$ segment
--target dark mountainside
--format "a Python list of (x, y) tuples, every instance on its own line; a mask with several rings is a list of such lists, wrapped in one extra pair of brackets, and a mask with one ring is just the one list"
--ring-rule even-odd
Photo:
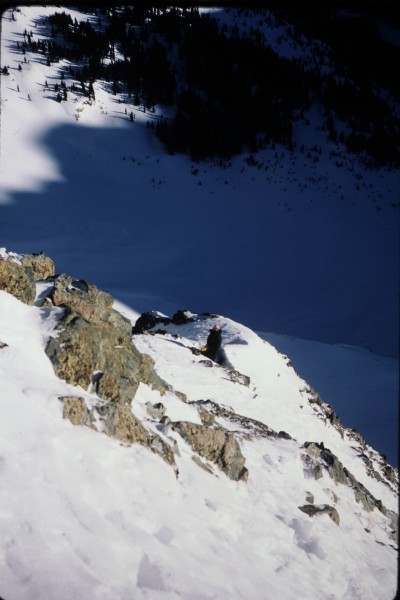
[[(257, 28), (250, 27), (246, 34), (236, 25), (229, 33), (225, 25), (220, 29), (212, 13), (201, 12), (197, 6), (183, 7), (147, 6), (141, 3), (131, 6), (98, 8), (95, 12), (98, 22), (75, 19), (55, 7), (54, 14), (43, 24), (41, 33), (51, 24), (51, 38), (36, 41), (33, 32), (26, 31), (20, 46), (21, 54), (27, 50), (42, 54), (49, 65), (65, 58), (75, 64), (68, 75), (76, 79), (73, 89), (78, 89), (89, 98), (94, 97), (93, 82), (103, 78), (114, 95), (124, 93), (146, 112), (152, 113), (157, 103), (171, 108), (171, 115), (148, 123), (171, 153), (187, 153), (194, 161), (214, 157), (226, 159), (245, 150), (254, 152), (267, 145), (282, 144), (292, 151), (295, 147), (292, 132), (294, 120), (304, 119), (304, 112), (314, 104), (323, 105), (326, 114), (325, 127), (328, 138), (339, 142), (343, 149), (359, 155), (367, 166), (398, 166), (400, 162), (399, 143), (400, 120), (395, 107), (400, 98), (400, 87), (392, 66), (400, 62), (400, 47), (386, 42), (381, 31), (395, 21), (393, 10), (367, 7), (363, 10), (349, 11), (317, 6), (255, 9)], [(269, 44), (263, 31), (263, 24), (290, 25), (293, 48), (304, 47), (306, 36), (312, 39), (312, 53), (306, 58), (287, 58), (276, 53)], [(56, 101), (69, 101), (63, 74), (53, 90)], [(254, 18), (254, 11), (241, 8), (241, 19)], [(93, 9), (87, 6), (86, 11), (93, 14)]]

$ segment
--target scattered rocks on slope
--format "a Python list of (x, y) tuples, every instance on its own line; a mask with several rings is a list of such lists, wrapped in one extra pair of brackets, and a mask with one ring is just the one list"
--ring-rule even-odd
[(170, 465), (174, 466), (176, 473), (175, 454), (174, 448), (169, 445), (159, 436), (155, 433), (149, 432), (132, 412), (129, 406), (111, 403), (95, 405), (91, 410), (86, 404), (84, 398), (77, 396), (64, 396), (59, 398), (63, 403), (63, 417), (69, 420), (73, 425), (82, 426), (86, 426), (100, 431), (111, 437), (129, 445), (137, 443), (148, 448), (160, 456)]
[(276, 432), (264, 423), (255, 419), (238, 414), (232, 410), (222, 406), (211, 400), (202, 400), (192, 403), (196, 405), (201, 419), (204, 424), (213, 417), (217, 416), (237, 425), (240, 433), (249, 435), (252, 437), (267, 437), (288, 439), (288, 440), (292, 439), (290, 435), (284, 431)]
[[(154, 311), (145, 312), (140, 315), (132, 329), (132, 333), (135, 335), (144, 333), (154, 328), (159, 325), (163, 325), (166, 326), (170, 324), (177, 325), (183, 325), (201, 319), (214, 318), (218, 316), (210, 313), (193, 313), (185, 309), (182, 309), (175, 312), (171, 318)], [(165, 330), (155, 330), (151, 333), (165, 333)]]
[(330, 423), (338, 432), (343, 439), (347, 438), (351, 441), (357, 444), (352, 446), (357, 450), (366, 467), (367, 474), (376, 479), (376, 480), (381, 481), (397, 494), (398, 486), (398, 470), (387, 464), (386, 457), (381, 455), (371, 448), (370, 448), (361, 434), (357, 430), (345, 427), (341, 422), (340, 417), (337, 415), (329, 404), (324, 403), (316, 391), (312, 387), (308, 386), (302, 391), (308, 393), (308, 401), (313, 407), (318, 417), (322, 418), (325, 423)]
[(352, 489), (357, 502), (362, 504), (363, 508), (368, 512), (372, 511), (376, 508), (384, 515), (389, 518), (392, 538), (397, 540), (398, 532), (393, 524), (394, 520), (394, 513), (386, 508), (381, 501), (375, 498), (364, 485), (357, 481), (356, 479), (331, 451), (325, 447), (323, 443), (307, 442), (303, 445), (304, 451), (301, 456), (304, 466), (304, 473), (307, 478), (311, 476), (317, 479), (322, 478), (325, 471), (337, 483), (343, 484)]

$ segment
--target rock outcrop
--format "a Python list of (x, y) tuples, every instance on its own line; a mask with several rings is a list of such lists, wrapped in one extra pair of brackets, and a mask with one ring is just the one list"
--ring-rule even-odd
[[(286, 431), (274, 431), (267, 424), (239, 414), (228, 407), (211, 400), (202, 400), (189, 403), (196, 406), (202, 424), (185, 421), (172, 422), (165, 404), (146, 402), (147, 418), (141, 422), (132, 411), (131, 404), (141, 382), (163, 395), (170, 390), (183, 402), (187, 402), (186, 396), (176, 391), (156, 373), (154, 359), (138, 351), (132, 340), (132, 335), (167, 333), (158, 326), (183, 325), (216, 315), (192, 313), (186, 310), (178, 311), (171, 319), (157, 312), (143, 313), (133, 328), (130, 322), (113, 308), (113, 296), (82, 279), (77, 279), (65, 274), (55, 276), (53, 261), (43, 254), (20, 255), (0, 249), (0, 288), (26, 303), (40, 305), (45, 299), (47, 315), (52, 306), (58, 307), (56, 328), (45, 349), (57, 375), (68, 383), (82, 388), (91, 394), (89, 403), (87, 394), (60, 397), (63, 404), (63, 417), (75, 425), (88, 427), (100, 431), (124, 444), (141, 444), (159, 455), (177, 471), (175, 456), (179, 454), (178, 442), (181, 437), (194, 451), (193, 460), (202, 468), (211, 473), (215, 464), (233, 481), (247, 481), (248, 473), (239, 441), (261, 438), (285, 439), (298, 444)], [(398, 532), (397, 514), (390, 511), (363, 486), (322, 443), (306, 442), (300, 450), (305, 477), (322, 478), (326, 472), (335, 482), (351, 488), (357, 502), (367, 511), (377, 509), (387, 517), (392, 538), (397, 540)], [(343, 438), (348, 438), (365, 464), (367, 474), (389, 486), (393, 491), (398, 483), (398, 472), (387, 464), (383, 456), (380, 463), (357, 431), (346, 429), (331, 407), (323, 402), (315, 391), (307, 386), (303, 391), (318, 417), (333, 426)], [(340, 518), (335, 508), (327, 505), (314, 505), (313, 501), (298, 508), (310, 516), (326, 513), (339, 526)], [(224, 369), (226, 379), (247, 387), (251, 380), (228, 364), (219, 368)], [(37, 296), (36, 282), (41, 280), (46, 282)], [(150, 420), (157, 421), (157, 429), (151, 424)], [(0, 342), (0, 350), (8, 345)], [(169, 436), (168, 429), (178, 435)]]
[(171, 387), (156, 374), (153, 360), (147, 355), (141, 354), (132, 343), (130, 322), (118, 312), (112, 309), (113, 299), (109, 294), (100, 291), (93, 285), (81, 280), (76, 280), (66, 275), (61, 275), (54, 279), (54, 285), (49, 296), (55, 306), (64, 307), (64, 313), (57, 326), (57, 336), (50, 339), (46, 348), (46, 352), (52, 362), (58, 376), (69, 383), (94, 391), (102, 399), (114, 402), (129, 403), (135, 395), (141, 381), (163, 394)]
[(31, 270), (34, 281), (44, 280), (55, 275), (55, 267), (54, 263), (52, 259), (41, 252), (42, 253), (29, 254), (25, 254), (21, 255), (21, 263), (24, 268)]
[(299, 509), (303, 512), (311, 516), (326, 514), (329, 516), (336, 525), (340, 525), (340, 518), (336, 508), (325, 504), (321, 505), (306, 504), (308, 505), (299, 506)]
[(222, 471), (230, 478), (237, 481), (240, 480), (246, 481), (249, 473), (245, 467), (245, 459), (241, 452), (239, 444), (233, 435), (229, 433), (221, 427), (214, 428), (185, 421), (179, 421), (172, 424), (172, 429), (180, 434), (183, 439), (189, 444), (196, 453), (207, 460), (217, 464)]
[(46, 352), (53, 364), (56, 374), (67, 382), (95, 392), (100, 398), (115, 402), (130, 403), (142, 381), (162, 394), (171, 387), (159, 377), (154, 369), (154, 362), (149, 356), (141, 354), (130, 341), (130, 323), (120, 315), (113, 314), (108, 321), (94, 323), (86, 320), (67, 306), (57, 328), (57, 337), (51, 338), (46, 347)]
[(96, 286), (81, 279), (77, 280), (68, 275), (62, 274), (54, 278), (54, 284), (49, 296), (55, 306), (67, 306), (74, 311), (84, 319), (93, 323), (103, 323), (108, 321), (111, 315), (113, 303), (113, 297), (109, 294), (99, 290)]
[(147, 430), (140, 421), (133, 413), (130, 406), (113, 403), (96, 404), (90, 409), (83, 398), (78, 396), (64, 396), (59, 398), (63, 404), (63, 417), (76, 426), (86, 426), (99, 431), (127, 445), (135, 444), (137, 443), (149, 449), (162, 457), (168, 464), (172, 465), (177, 473), (175, 461), (174, 449), (158, 435)]
[(52, 260), (41, 253), (39, 254), (21, 255), (14, 253), (8, 253), (3, 248), (0, 254), (0, 290), (4, 290), (26, 304), (33, 305), (36, 295), (36, 289), (35, 282), (54, 274), (54, 264)]
[(292, 439), (290, 435), (283, 431), (277, 432), (264, 423), (255, 419), (241, 415), (228, 408), (221, 405), (211, 400), (201, 400), (194, 403), (197, 407), (201, 419), (204, 424), (215, 423), (215, 417), (219, 417), (234, 425), (238, 428), (237, 432), (249, 439), (257, 437), (265, 437), (287, 439)]
[(377, 509), (388, 518), (391, 536), (397, 543), (398, 535), (397, 515), (385, 507), (381, 500), (375, 498), (364, 485), (359, 482), (329, 449), (325, 447), (323, 443), (307, 442), (303, 445), (304, 452), (301, 455), (304, 467), (304, 473), (305, 477), (312, 477), (319, 480), (326, 473), (337, 483), (344, 485), (353, 490), (354, 496), (357, 503), (361, 504), (365, 511), (370, 512)]
[(94, 420), (91, 412), (86, 405), (84, 398), (77, 396), (64, 396), (59, 398), (63, 404), (63, 418), (69, 420), (73, 425), (93, 427)]

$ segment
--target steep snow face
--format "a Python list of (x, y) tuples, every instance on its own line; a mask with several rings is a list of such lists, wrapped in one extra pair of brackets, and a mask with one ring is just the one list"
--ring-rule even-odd
[[(113, 97), (106, 82), (95, 82), (95, 100), (88, 100), (78, 92), (68, 91), (68, 102), (56, 102), (55, 88), (64, 72), (67, 87), (73, 84), (67, 60), (47, 66), (44, 56), (19, 49), (25, 28), (37, 40), (50, 33), (44, 18), (56, 10), (71, 12), (72, 18), (96, 22), (96, 16), (61, 7), (30, 6), (4, 12), (2, 23), (2, 65), (9, 65), (9, 75), (1, 75), (1, 127), (2, 245), (24, 252), (43, 250), (53, 257), (61, 270), (71, 273), (81, 272), (140, 312), (155, 308), (169, 313), (185, 306), (197, 311), (210, 310), (227, 315), (256, 329), (333, 343), (343, 343), (368, 347), (379, 353), (394, 356), (398, 351), (398, 171), (368, 170), (328, 140), (322, 126), (326, 117), (317, 105), (293, 126), (297, 150), (291, 153), (281, 147), (266, 148), (251, 158), (247, 153), (222, 166), (203, 162), (195, 165), (185, 156), (168, 156), (146, 125), (169, 113), (167, 108), (159, 105), (152, 114), (134, 105), (124, 90)], [(317, 43), (302, 39), (295, 52), (289, 39), (290, 30), (272, 20), (263, 24), (268, 42), (286, 56), (302, 56), (310, 62)], [(251, 18), (242, 19), (233, 11), (214, 11), (221, 24), (251, 26)], [(134, 123), (127, 117), (132, 111)]]
[(379, 356), (364, 349), (350, 346), (325, 344), (271, 333), (259, 332), (260, 336), (289, 356), (295, 370), (317, 390), (323, 400), (332, 406), (341, 419), (344, 425), (358, 429), (370, 445), (386, 455), (389, 463), (398, 466), (399, 380), (398, 360)]
[[(134, 335), (136, 347), (154, 357), (159, 375), (168, 379), (173, 388), (188, 395), (186, 404), (171, 392), (162, 397), (142, 384), (132, 402), (132, 411), (146, 426), (178, 444), (180, 453), (176, 458), (179, 476), (160, 457), (139, 446), (126, 447), (96, 431), (76, 426), (62, 419), (60, 396), (78, 394), (89, 404), (98, 401), (96, 396), (57, 379), (43, 349), (56, 323), (60, 310), (26, 306), (5, 292), (0, 292), (0, 373), (1, 377), (0, 464), (2, 483), (0, 491), (1, 597), (23, 600), (39, 597), (67, 600), (83, 597), (111, 598), (212, 599), (258, 600), (263, 597), (344, 600), (392, 599), (396, 589), (397, 555), (389, 536), (387, 520), (377, 509), (367, 513), (355, 499), (353, 491), (324, 475), (320, 480), (305, 477), (300, 453), (303, 440), (323, 442), (388, 509), (397, 509), (396, 496), (385, 484), (368, 477), (351, 439), (341, 437), (331, 424), (322, 421), (306, 400), (305, 384), (287, 363), (287, 359), (245, 326), (226, 318), (204, 319), (176, 327), (170, 325), (166, 334)], [(171, 419), (198, 422), (197, 403), (207, 398), (276, 429), (284, 429), (293, 439), (260, 438), (242, 435), (240, 444), (250, 473), (247, 483), (231, 481), (215, 467), (212, 475), (193, 463), (193, 451), (174, 431), (150, 418), (145, 409), (147, 402), (163, 402)], [(250, 387), (231, 381), (225, 368), (205, 362), (189, 348), (203, 346), (211, 324), (217, 322), (223, 327), (226, 354), (234, 367), (250, 377)], [(338, 526), (326, 515), (312, 518), (298, 510), (312, 495), (314, 504), (335, 506), (341, 518)], [(134, 321), (138, 315), (117, 302), (115, 306)]]

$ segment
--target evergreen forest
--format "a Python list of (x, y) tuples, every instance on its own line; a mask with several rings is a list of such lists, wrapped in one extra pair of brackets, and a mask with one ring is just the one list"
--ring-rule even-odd
[[(213, 157), (228, 158), (245, 150), (253, 153), (267, 145), (281, 144), (290, 150), (294, 148), (293, 125), (314, 103), (322, 106), (326, 116), (325, 126), (328, 137), (360, 155), (371, 166), (400, 165), (399, 137), (400, 123), (396, 107), (400, 99), (400, 85), (392, 66), (400, 63), (400, 47), (389, 44), (379, 35), (377, 10), (367, 10), (351, 19), (343, 19), (329, 8), (309, 11), (257, 9), (259, 28), (252, 27), (244, 33), (239, 27), (219, 26), (212, 13), (207, 13), (194, 6), (150, 6), (142, 2), (131, 6), (96, 8), (96, 17), (79, 21), (58, 9), (35, 32), (25, 31), (18, 50), (24, 54), (27, 50), (43, 55), (49, 66), (65, 58), (69, 63), (68, 80), (74, 79), (71, 89), (91, 98), (95, 97), (93, 83), (103, 80), (113, 95), (148, 112), (154, 112), (156, 104), (169, 107), (168, 117), (160, 116), (149, 124), (170, 153), (187, 153), (195, 161)], [(273, 50), (260, 26), (272, 18), (277, 22), (291, 23), (293, 38), (304, 44), (305, 35), (319, 43), (314, 46), (312, 61), (298, 58), (286, 58)], [(64, 80), (68, 73), (61, 72), (60, 82), (54, 91), (57, 102), (68, 101), (68, 90)], [(242, 9), (240, 18), (245, 20), (249, 10)], [(93, 8), (87, 8), (85, 13), (93, 15)]]

